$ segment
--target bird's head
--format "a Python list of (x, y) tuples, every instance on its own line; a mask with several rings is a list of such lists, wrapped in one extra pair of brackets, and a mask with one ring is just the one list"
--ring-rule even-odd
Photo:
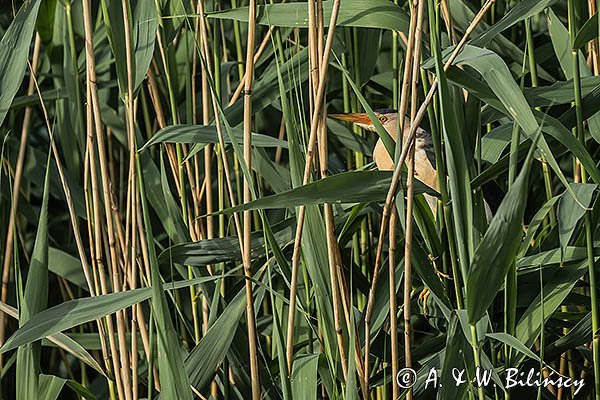
[[(364, 129), (375, 132), (376, 130), (375, 126), (369, 117), (367, 113), (347, 113), (343, 114), (329, 114), (330, 117), (340, 120), (352, 122), (354, 124)], [(395, 133), (397, 129), (397, 122), (398, 114), (396, 110), (390, 109), (384, 109), (382, 110), (374, 110), (375, 115), (386, 130), (388, 132)]]

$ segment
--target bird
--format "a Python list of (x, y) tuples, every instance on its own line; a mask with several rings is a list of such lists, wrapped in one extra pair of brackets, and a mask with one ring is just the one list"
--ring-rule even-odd
[[(436, 162), (431, 133), (419, 127), (416, 131), (415, 154), (415, 177), (424, 184), (437, 191), (438, 189), (438, 176), (436, 168)], [(398, 136), (398, 112), (393, 109), (384, 109), (380, 110), (374, 110), (374, 114), (390, 136), (396, 141)], [(330, 117), (344, 121), (348, 121), (366, 130), (376, 132), (375, 126), (369, 117), (367, 113), (345, 113), (341, 114), (329, 114)], [(378, 169), (382, 171), (390, 171), (394, 170), (394, 162), (387, 151), (380, 137), (373, 151), (373, 159)], [(403, 127), (403, 141), (404, 143), (410, 133), (411, 123), (409, 118), (405, 116)], [(426, 199), (435, 217), (437, 206), (437, 199), (430, 195), (425, 194)]]

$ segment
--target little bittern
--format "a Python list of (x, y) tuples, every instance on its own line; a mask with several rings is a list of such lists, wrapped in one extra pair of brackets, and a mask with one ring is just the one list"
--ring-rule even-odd
[[(422, 182), (437, 191), (438, 182), (433, 145), (430, 133), (419, 127), (416, 132), (415, 155), (415, 177)], [(397, 140), (398, 122), (398, 114), (396, 110), (387, 109), (374, 111), (381, 124), (395, 141)], [(379, 170), (394, 170), (394, 164), (381, 139), (378, 139), (373, 152), (373, 158)], [(330, 114), (330, 116), (337, 119), (351, 122), (356, 125), (368, 130), (376, 132), (376, 128), (366, 113), (349, 113), (345, 114)], [(403, 142), (410, 133), (410, 120), (405, 117), (403, 128)], [(425, 195), (426, 198), (435, 216), (437, 206), (435, 197)]]

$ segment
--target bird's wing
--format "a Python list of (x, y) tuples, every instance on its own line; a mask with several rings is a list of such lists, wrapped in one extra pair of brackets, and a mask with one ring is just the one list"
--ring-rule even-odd
[(426, 156), (429, 161), (434, 169), (436, 169), (436, 164), (435, 153), (432, 140), (431, 133), (419, 127), (416, 132), (417, 141), (420, 142), (418, 148), (425, 151)]

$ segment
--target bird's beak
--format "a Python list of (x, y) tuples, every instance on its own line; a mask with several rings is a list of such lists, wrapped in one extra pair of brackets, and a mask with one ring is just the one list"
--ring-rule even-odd
[(339, 120), (348, 121), (356, 124), (373, 125), (367, 113), (346, 113), (344, 114), (328, 114), (328, 116)]

